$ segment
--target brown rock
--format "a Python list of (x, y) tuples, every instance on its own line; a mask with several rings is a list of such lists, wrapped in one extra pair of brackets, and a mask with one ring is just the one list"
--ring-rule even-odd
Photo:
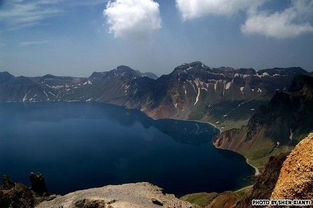
[(106, 204), (105, 204), (104, 200), (96, 200), (86, 199), (82, 199), (84, 200), (80, 200), (75, 203), (75, 207), (78, 208), (106, 208)]
[(160, 201), (160, 200), (153, 198), (151, 200), (153, 204), (160, 205), (158, 206), (163, 206), (163, 202)]
[(272, 194), (271, 199), (313, 199), (313, 132), (309, 136), (304, 139), (295, 147), (291, 153), (287, 158), (283, 164), (279, 177), (274, 190)]

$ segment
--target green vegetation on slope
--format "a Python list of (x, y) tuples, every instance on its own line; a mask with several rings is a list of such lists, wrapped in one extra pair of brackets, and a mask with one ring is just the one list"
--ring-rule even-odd
[(215, 125), (223, 131), (228, 130), (234, 128), (240, 128), (248, 123), (249, 120), (259, 106), (266, 104), (270, 100), (270, 96), (263, 96), (251, 100), (227, 101), (221, 102), (217, 104), (213, 105), (208, 105), (200, 104), (195, 107), (190, 114), (189, 117), (190, 120), (198, 120), (207, 121)]
[(201, 207), (206, 207), (214, 203), (214, 207), (219, 207), (223, 208), (225, 204), (230, 204), (234, 203), (246, 195), (251, 191), (252, 186), (247, 186), (233, 192), (231, 191), (224, 192), (222, 193), (218, 193), (214, 192), (210, 193), (203, 192), (199, 193), (188, 194), (181, 197), (180, 199), (184, 200)]
[(197, 193), (189, 194), (182, 196), (180, 199), (187, 201), (193, 204), (197, 205), (201, 207), (204, 207), (210, 204), (214, 198), (219, 194), (215, 192), (210, 193), (202, 192), (201, 193)]

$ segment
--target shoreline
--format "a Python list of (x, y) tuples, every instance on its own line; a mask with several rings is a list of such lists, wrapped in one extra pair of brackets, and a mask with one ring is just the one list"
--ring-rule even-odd
[(261, 174), (261, 173), (258, 168), (250, 163), (249, 159), (244, 156), (245, 159), (247, 164), (253, 168), (254, 168), (255, 172), (254, 176), (257, 176)]
[(156, 119), (152, 117), (151, 117), (147, 114), (145, 112), (145, 115), (149, 117), (150, 118), (151, 118), (155, 120), (170, 119), (174, 120), (183, 121), (195, 122), (198, 123), (207, 124), (214, 127), (215, 128), (219, 130), (219, 134), (223, 132), (221, 128), (220, 128), (214, 124), (207, 121), (193, 120), (180, 119), (176, 118), (160, 118)]
[[(249, 159), (245, 156), (237, 152), (231, 150), (227, 150), (235, 153), (236, 153), (244, 157), (245, 158), (245, 162), (251, 167), (255, 170), (254, 176), (257, 176), (261, 174), (260, 170), (257, 167), (250, 163)], [(220, 130), (222, 129), (216, 126), (216, 125), (206, 121), (189, 120), (177, 119), (176, 120), (190, 121), (195, 122), (208, 124), (219, 130), (219, 134), (217, 136), (221, 134), (224, 131)], [(212, 143), (215, 148), (218, 149), (223, 149), (221, 148), (216, 147), (216, 146), (213, 141), (213, 140), (212, 138)], [(224, 149), (222, 150), (226, 150), (228, 149)]]
[[(183, 121), (187, 121), (201, 123), (207, 124), (214, 127), (215, 128), (219, 130), (219, 132), (217, 136), (221, 134), (224, 131), (220, 130), (222, 129), (216, 126), (216, 125), (211, 123), (207, 121), (191, 120), (178, 119), (172, 118), (168, 118), (170, 119)], [(245, 162), (251, 167), (255, 170), (254, 176), (257, 176), (261, 174), (260, 170), (257, 167), (250, 163), (249, 159), (245, 156), (237, 152), (231, 150), (227, 150), (235, 153), (236, 153), (244, 157), (245, 158)], [(216, 146), (213, 141), (214, 138), (212, 138), (212, 142), (213, 146), (217, 149), (221, 149), (223, 148), (216, 147)], [(226, 150), (228, 149), (224, 149), (222, 150)], [(160, 120), (158, 119), (157, 119), (155, 120)]]
[(220, 149), (230, 151), (238, 154), (242, 156), (243, 157), (244, 157), (246, 163), (255, 170), (254, 176), (257, 176), (261, 174), (260, 170), (255, 166), (254, 165), (250, 163), (249, 159), (245, 156), (241, 154), (238, 152), (232, 150), (220, 148), (215, 145), (213, 141), (212, 143), (213, 145), (216, 149)]
[[(227, 151), (231, 151), (240, 155), (244, 157), (245, 158), (245, 162), (251, 167), (255, 170), (254, 176), (257, 176), (261, 174), (260, 170), (257, 167), (250, 163), (249, 159), (245, 156), (237, 152), (230, 150)], [(191, 121), (195, 122), (204, 123), (208, 124), (214, 127), (219, 130), (219, 134), (217, 136), (221, 134), (223, 131), (218, 127), (216, 125), (209, 122), (203, 121), (192, 120), (188, 120), (186, 121)], [(216, 147), (213, 142), (213, 139), (212, 142), (213, 146), (217, 149), (222, 149), (217, 147)]]

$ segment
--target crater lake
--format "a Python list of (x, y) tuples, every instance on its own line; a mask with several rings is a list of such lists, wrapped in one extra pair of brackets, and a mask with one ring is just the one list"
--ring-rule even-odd
[(39, 172), (44, 174), (48, 190), (53, 193), (62, 194), (76, 190), (113, 184), (120, 184), (134, 182), (149, 182), (163, 188), (167, 192), (180, 196), (188, 193), (201, 192), (220, 192), (234, 189), (248, 182), (248, 177), (254, 174), (254, 169), (247, 164), (242, 156), (232, 152), (216, 149), (212, 144), (212, 138), (220, 132), (211, 125), (203, 123), (165, 119), (153, 120), (138, 110), (130, 110), (117, 106), (105, 104), (81, 103), (1, 103), (0, 108), (0, 174), (10, 176), (12, 180), (28, 184), (30, 172)]

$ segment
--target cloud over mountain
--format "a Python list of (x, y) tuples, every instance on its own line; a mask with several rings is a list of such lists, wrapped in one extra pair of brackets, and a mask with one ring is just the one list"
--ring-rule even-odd
[(120, 38), (130, 38), (134, 37), (137, 38), (141, 38), (147, 35), (152, 33), (152, 32), (161, 28), (161, 19), (159, 9), (159, 4), (153, 0), (116, 0), (108, 2), (107, 6), (103, 13), (107, 20), (109, 27), (110, 32), (114, 34), (115, 37)]
[(312, 17), (313, 11), (313, 0), (292, 0), (289, 7), (281, 11), (270, 12), (266, 8), (266, 4), (274, 1), (266, 0), (234, 0), (230, 1), (226, 0), (176, 0), (176, 5), (184, 21), (210, 15), (231, 16), (241, 11), (246, 14), (247, 18), (241, 28), (242, 33), (247, 34), (257, 34), (264, 35), (268, 37), (279, 38), (292, 38), (307, 33), (313, 33), (313, 27), (308, 20)]
[(259, 34), (264, 35), (269, 37), (280, 38), (292, 38), (305, 33), (313, 33), (313, 26), (307, 21), (305, 21), (306, 17), (307, 17), (313, 14), (313, 0), (293, 0), (290, 7), (282, 11), (278, 11), (273, 13), (270, 13), (266, 11), (256, 11), (249, 15), (245, 23), (241, 26), (241, 31), (246, 34)]

